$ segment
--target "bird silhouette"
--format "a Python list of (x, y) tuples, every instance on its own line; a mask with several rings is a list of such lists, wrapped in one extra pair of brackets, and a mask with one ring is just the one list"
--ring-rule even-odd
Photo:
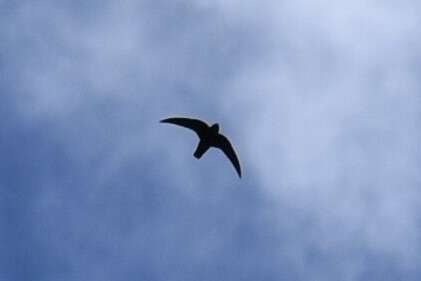
[(233, 147), (227, 138), (223, 135), (219, 133), (219, 124), (216, 123), (211, 126), (204, 122), (197, 119), (178, 117), (162, 119), (160, 123), (168, 123), (177, 125), (188, 128), (196, 132), (200, 140), (194, 153), (194, 158), (200, 159), (205, 152), (211, 147), (215, 147), (221, 149), (229, 159), (233, 165), (239, 177), (241, 178), (241, 169), (239, 161)]

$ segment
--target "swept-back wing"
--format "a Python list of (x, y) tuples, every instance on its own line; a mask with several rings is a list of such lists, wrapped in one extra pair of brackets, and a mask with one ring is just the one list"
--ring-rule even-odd
[(173, 117), (175, 118), (170, 118), (164, 119), (159, 122), (164, 123), (168, 123), (177, 125), (188, 128), (196, 132), (199, 137), (201, 138), (207, 130), (208, 126), (205, 122), (202, 121), (197, 119), (187, 118), (177, 117)]
[(241, 169), (239, 161), (237, 156), (233, 147), (229, 141), (226, 137), (220, 134), (218, 137), (217, 142), (215, 145), (216, 147), (221, 149), (229, 159), (235, 168), (240, 178), (241, 178)]

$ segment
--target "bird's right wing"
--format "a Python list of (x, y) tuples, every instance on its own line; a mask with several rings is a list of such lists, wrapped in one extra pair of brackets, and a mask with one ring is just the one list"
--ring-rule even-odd
[(220, 134), (217, 141), (216, 147), (220, 148), (225, 154), (229, 159), (235, 168), (237, 172), (239, 177), (241, 178), (241, 169), (239, 161), (237, 156), (233, 147), (229, 141), (225, 136)]
[(206, 131), (208, 127), (208, 125), (204, 122), (200, 120), (196, 119), (179, 117), (173, 117), (175, 118), (170, 118), (164, 119), (159, 122), (164, 123), (168, 123), (177, 125), (191, 129), (196, 132), (199, 137), (202, 137)]

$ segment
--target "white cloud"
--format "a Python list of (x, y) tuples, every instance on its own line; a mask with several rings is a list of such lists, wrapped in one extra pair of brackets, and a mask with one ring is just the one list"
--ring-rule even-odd
[(417, 236), (418, 224), (420, 151), (417, 147), (421, 138), (416, 128), (419, 124), (420, 106), (418, 75), (413, 66), (419, 43), (415, 36), (420, 21), (411, 4), (358, 1), (350, 2), (296, 2), (288, 4), (275, 4), (268, 0), (250, 13), (246, 4), (245, 17), (240, 3), (221, 4), (221, 9), (245, 22), (250, 21), (258, 25), (257, 30), (265, 31), (260, 64), (240, 70), (237, 78), (226, 87), (227, 112), (239, 106), (245, 109), (244, 122), (243, 145), (247, 147), (247, 159), (259, 172), (260, 179), (268, 191), (268, 196), (278, 198), (280, 206), (291, 205), (298, 212), (303, 208), (310, 219), (316, 221), (316, 236), (322, 235), (317, 243), (326, 243), (330, 251), (348, 245), (362, 243), (367, 251), (382, 255), (396, 257), (404, 268), (416, 269), (420, 244)]
[[(148, 159), (159, 149), (157, 141), (165, 136), (184, 154), (183, 163), (189, 163), (194, 143), (176, 139), (169, 129), (164, 133), (148, 125), (172, 113), (213, 116), (223, 113), (223, 126), (237, 145), (245, 170), (244, 183), (256, 177), (269, 203), (267, 218), (275, 216), (278, 223), (273, 233), (288, 232), (292, 237), (285, 253), (273, 255), (291, 260), (296, 267), (308, 267), (308, 272), (324, 279), (338, 280), (336, 274), (346, 276), (343, 280), (358, 280), (366, 268), (362, 255), (367, 252), (377, 256), (397, 258), (400, 270), (414, 269), (420, 257), (420, 242), (417, 235), (419, 203), (420, 134), (417, 130), (420, 124), (420, 86), (414, 66), (420, 44), (417, 28), (420, 24), (414, 4), (372, 1), (304, 1), (284, 2), (267, 1), (203, 1), (191, 3), (194, 25), (187, 21), (181, 28), (174, 26), (184, 19), (165, 12), (163, 7), (152, 12), (146, 7), (127, 0), (122, 4), (108, 4), (91, 15), (76, 17), (57, 4), (37, 5), (27, 4), (17, 16), (17, 24), (24, 27), (20, 36), (33, 42), (34, 53), (22, 51), (26, 56), (19, 60), (22, 67), (22, 112), (31, 118), (54, 120), (61, 142), (71, 144), (79, 141), (79, 145), (68, 149), (74, 162), (89, 160), (96, 165), (91, 198), (103, 191), (105, 185), (137, 158)], [(175, 185), (192, 196), (201, 177), (194, 177), (197, 167), (179, 168), (180, 157), (167, 152), (162, 154), (164, 170), (176, 170)], [(310, 251), (317, 251), (331, 263), (339, 257), (346, 260), (332, 273), (319, 271), (326, 268), (309, 265), (308, 256)], [(220, 244), (206, 236), (216, 251)], [(235, 53), (244, 49), (245, 55), (233, 59)], [(171, 8), (181, 5), (190, 6), (188, 1), (180, 1)], [(274, 245), (274, 251), (283, 252), (282, 245)], [(203, 245), (198, 245), (198, 256), (203, 252)], [(208, 157), (211, 164), (221, 159)]]

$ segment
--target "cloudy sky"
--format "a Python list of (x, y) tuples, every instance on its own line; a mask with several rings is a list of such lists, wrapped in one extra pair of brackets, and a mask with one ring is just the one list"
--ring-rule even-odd
[[(0, 252), (0, 280), (99, 280), (184, 280), (421, 280), (421, 79), (421, 5), (416, 1), (376, 0), (332, 1), (219, 0), (133, 1), (14, 1), (0, 0)], [(220, 151), (210, 150), (199, 162), (192, 157), (197, 141), (194, 133), (172, 126), (159, 124), (159, 119), (177, 115), (198, 117), (221, 124), (221, 129), (233, 142), (239, 154), (243, 169), (243, 178), (239, 180), (230, 164)]]

